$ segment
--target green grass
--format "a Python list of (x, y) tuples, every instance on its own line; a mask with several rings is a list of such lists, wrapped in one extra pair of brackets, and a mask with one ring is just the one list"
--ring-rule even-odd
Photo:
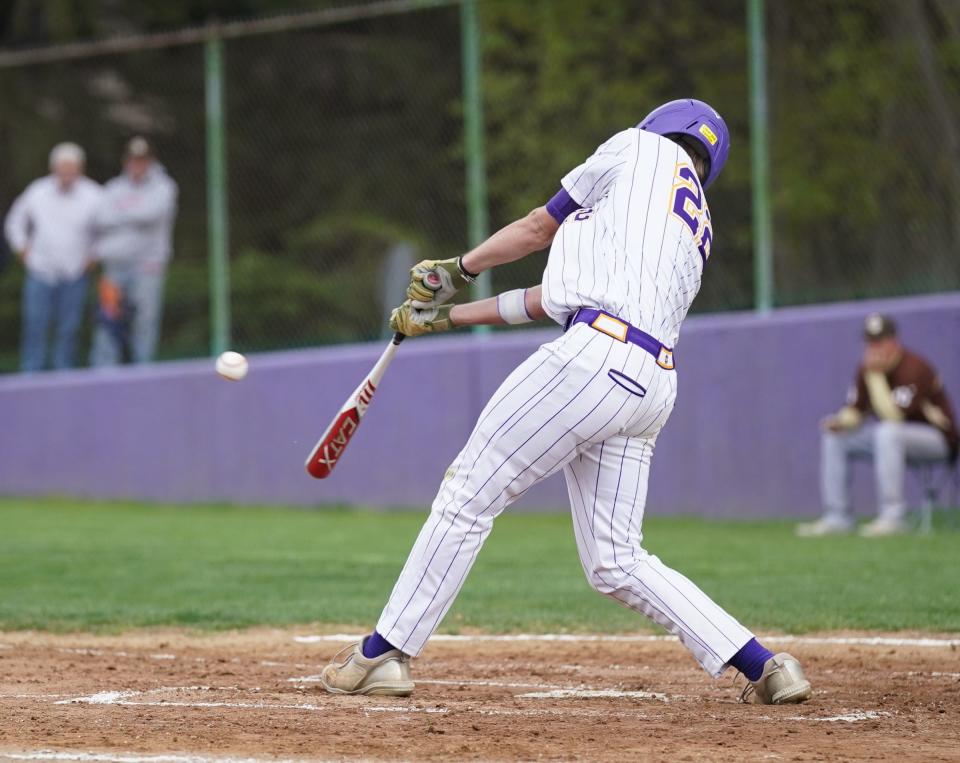
[[(116, 630), (133, 626), (181, 626), (213, 628), (319, 622), (370, 626), (375, 620), (425, 516), (421, 513), (386, 514), (343, 510), (300, 511), (287, 509), (214, 506), (176, 507), (55, 500), (40, 501), (0, 499), (0, 629)], [(652, 518), (645, 523), (646, 547), (691, 578), (751, 628), (795, 632), (829, 629), (911, 629), (960, 631), (960, 532), (872, 540), (853, 537), (801, 540), (792, 537), (792, 525), (784, 522), (725, 522)], [(646, 621), (589, 590), (577, 559), (569, 515), (507, 515), (500, 518), (442, 631), (474, 628), (496, 631), (624, 631), (649, 627)]]

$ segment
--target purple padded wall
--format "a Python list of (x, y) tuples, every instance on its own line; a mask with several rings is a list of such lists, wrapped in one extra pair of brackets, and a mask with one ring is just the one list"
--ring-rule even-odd
[[(558, 335), (557, 328), (477, 337), (466, 334), (408, 341), (401, 349), (347, 453), (329, 480), (315, 481), (303, 471), (304, 458), (327, 423), (382, 350), (379, 343), (252, 356), (250, 377), (238, 384), (217, 378), (209, 361), (178, 362), (147, 367), (0, 377), (0, 493), (8, 495), (60, 495), (184, 502), (216, 501), (311, 505), (343, 503), (385, 506), (429, 505), (445, 469), (464, 442), (479, 411), (501, 380), (537, 345)], [(960, 400), (960, 294), (928, 297), (785, 309), (763, 316), (743, 313), (694, 317), (686, 322), (676, 355), (680, 377), (678, 404), (659, 440), (653, 463), (648, 511), (657, 514), (686, 513), (720, 517), (807, 516), (817, 513), (818, 418), (841, 405), (861, 348), (860, 331), (863, 315), (878, 308), (899, 318), (904, 343), (930, 358), (942, 372), (954, 400)], [(556, 476), (525, 496), (520, 507), (566, 509), (567, 501), (562, 477)], [(858, 504), (867, 512), (873, 495), (864, 469), (857, 484)]]

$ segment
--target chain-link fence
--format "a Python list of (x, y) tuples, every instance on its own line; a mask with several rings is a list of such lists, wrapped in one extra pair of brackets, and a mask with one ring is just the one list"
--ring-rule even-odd
[[(44, 173), (47, 153), (56, 141), (74, 139), (88, 150), (88, 174), (100, 182), (119, 172), (121, 147), (130, 135), (146, 134), (181, 191), (173, 259), (168, 271), (160, 358), (206, 356), (220, 330), (242, 352), (380, 338), (387, 310), (401, 298), (406, 270), (417, 258), (454, 256), (468, 245), (467, 160), (483, 160), (490, 228), (498, 227), (550, 198), (561, 176), (614, 131), (635, 122), (660, 101), (693, 93), (710, 101), (725, 115), (734, 137), (730, 163), (710, 197), (716, 232), (713, 259), (696, 310), (750, 309), (755, 303), (746, 0), (722, 0), (710, 4), (619, 0), (479, 0), (485, 156), (465, 149), (463, 11), (460, 1), (403, 2), (386, 0), (283, 19), (278, 23), (235, 24), (85, 48), (54, 48), (35, 54), (0, 51), (0, 205), (5, 211), (28, 182)], [(953, 250), (960, 224), (959, 21), (946, 0), (783, 1), (769, 5), (766, 24), (775, 305), (960, 288), (960, 266)], [(210, 187), (208, 100), (211, 83), (209, 39), (222, 38), (222, 87), (226, 187)], [(12, 265), (0, 280), (0, 369), (17, 368), (22, 269)], [(210, 198), (226, 193), (227, 280), (211, 284)], [(539, 281), (546, 255), (537, 255), (493, 273), (493, 292)], [(220, 288), (228, 293), (226, 324), (211, 320)]]
[(960, 77), (960, 11), (956, 3), (937, 0), (849, 0), (843, 3), (817, 0), (777, 4), (769, 19), (772, 172), (774, 192), (777, 302), (787, 304), (960, 289)]
[[(442, 8), (434, 11), (340, 25), (335, 28), (236, 39), (225, 48), (227, 96), (229, 131), (227, 162), (230, 188), (231, 292), (234, 344), (241, 349), (263, 349), (377, 338), (386, 328), (384, 317), (402, 294), (408, 268), (420, 257), (445, 255), (465, 248), (464, 178), (461, 142), (458, 9)], [(384, 283), (393, 280), (392, 293)]]
[[(126, 139), (137, 133), (151, 136), (160, 159), (178, 183), (180, 198), (174, 264), (169, 273), (162, 344), (164, 357), (203, 354), (207, 345), (207, 288), (204, 165), (204, 110), (202, 49), (195, 46), (106, 56), (0, 70), (0, 141), (4, 171), (0, 173), (0, 201), (4, 213), (28, 183), (46, 172), (47, 154), (58, 141), (75, 140), (87, 151), (87, 175), (101, 182), (121, 172), (121, 156)], [(0, 367), (6, 370), (16, 369), (20, 335), (20, 294), (24, 269), (9, 263), (0, 281)], [(80, 364), (85, 364), (92, 323), (92, 302), (80, 342)]]

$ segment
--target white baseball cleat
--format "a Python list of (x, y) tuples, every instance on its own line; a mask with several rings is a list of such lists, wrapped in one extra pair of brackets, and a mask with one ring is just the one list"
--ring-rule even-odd
[(795, 530), (795, 534), (800, 537), (820, 537), (832, 535), (843, 535), (851, 533), (853, 529), (852, 524), (832, 519), (822, 518), (815, 521), (798, 524)]
[(409, 665), (409, 656), (396, 649), (391, 650), (375, 658), (366, 658), (362, 652), (362, 641), (343, 648), (324, 669), (321, 674), (320, 682), (327, 692), (335, 694), (397, 696), (407, 696), (411, 694), (415, 685), (411, 679)]
[(757, 681), (749, 682), (743, 691), (740, 698), (742, 702), (752, 702), (760, 704), (789, 704), (802, 702), (810, 698), (812, 691), (810, 682), (806, 679), (799, 661), (787, 653), (778, 653), (765, 662), (762, 675)]
[(908, 525), (902, 520), (882, 518), (878, 518), (860, 527), (858, 534), (863, 537), (881, 537), (902, 534), (910, 531)]

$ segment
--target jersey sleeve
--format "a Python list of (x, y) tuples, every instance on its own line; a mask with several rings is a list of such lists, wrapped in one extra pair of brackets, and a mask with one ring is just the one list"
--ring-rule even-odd
[(581, 207), (591, 207), (602, 197), (621, 172), (637, 143), (636, 128), (630, 128), (616, 134), (603, 144), (583, 163), (566, 174), (561, 181), (562, 186), (573, 200)]
[(562, 224), (566, 218), (581, 207), (570, 197), (565, 188), (561, 188), (545, 205), (546, 210), (554, 219), (558, 224)]

